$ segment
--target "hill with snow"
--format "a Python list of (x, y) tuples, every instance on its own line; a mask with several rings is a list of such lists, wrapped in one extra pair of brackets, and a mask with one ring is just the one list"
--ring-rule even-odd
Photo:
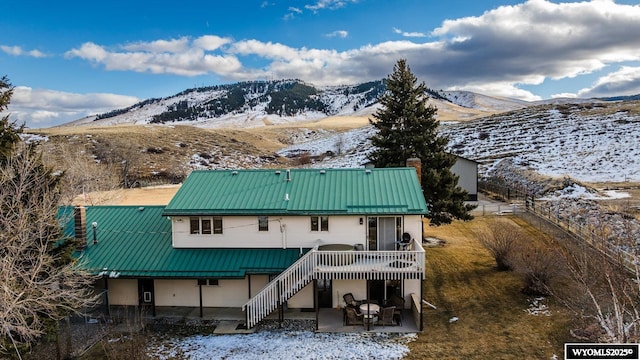
[[(479, 162), (481, 176), (489, 176), (498, 164), (507, 160), (517, 168), (531, 170), (545, 176), (556, 177), (568, 176), (581, 181), (592, 182), (640, 182), (640, 102), (556, 104), (535, 106), (466, 122), (441, 122), (440, 133), (449, 137), (449, 150), (458, 155)], [(369, 138), (375, 130), (371, 125), (342, 133), (318, 134), (318, 138), (286, 147), (278, 152), (282, 156), (294, 157), (303, 152), (308, 152), (314, 159), (313, 167), (356, 167), (363, 166), (371, 149)]]
[[(247, 128), (317, 120), (331, 116), (369, 116), (374, 113), (378, 105), (378, 98), (386, 89), (384, 79), (355, 85), (316, 87), (298, 80), (276, 80), (274, 81), (256, 81), (189, 89), (170, 97), (146, 100), (123, 109), (119, 109), (70, 122), (63, 126), (80, 126), (84, 125), (103, 126), (133, 124), (183, 124), (206, 128)], [(429, 103), (439, 109), (439, 119), (446, 121), (452, 120), (465, 121), (493, 114), (522, 108), (531, 105), (525, 102), (511, 99), (499, 98), (461, 91), (439, 92), (428, 89)]]

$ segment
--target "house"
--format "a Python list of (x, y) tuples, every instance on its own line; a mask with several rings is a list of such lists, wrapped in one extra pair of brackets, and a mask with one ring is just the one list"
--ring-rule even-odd
[(456, 155), (456, 161), (450, 171), (459, 177), (458, 182), (458, 186), (468, 192), (467, 201), (478, 201), (478, 162)]
[[(478, 201), (478, 167), (479, 163), (473, 160), (462, 157), (454, 154), (456, 157), (456, 161), (451, 168), (451, 172), (459, 177), (458, 180), (457, 185), (468, 193), (466, 201)], [(374, 162), (367, 162), (362, 165), (366, 168), (375, 168)], [(410, 166), (408, 162), (406, 166)]]
[(343, 294), (351, 293), (358, 299), (372, 299), (382, 303), (394, 294), (404, 299), (405, 309), (418, 313), (416, 321), (422, 330), (421, 307), (425, 260), (425, 252), (421, 245), (423, 220), (427, 210), (415, 169), (408, 167), (379, 169), (206, 170), (192, 172), (167, 206), (92, 206), (75, 208), (75, 236), (84, 240), (86, 245), (78, 255), (80, 266), (101, 278), (96, 287), (105, 294), (104, 301), (108, 306), (145, 306), (154, 316), (157, 307), (200, 307), (228, 307), (242, 308), (246, 314), (246, 325), (251, 328), (272, 312), (286, 308), (318, 311), (322, 307), (335, 308), (344, 306)]

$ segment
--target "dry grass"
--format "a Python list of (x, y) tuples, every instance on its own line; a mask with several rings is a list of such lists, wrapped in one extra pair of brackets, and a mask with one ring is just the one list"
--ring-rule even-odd
[[(522, 280), (516, 273), (496, 271), (494, 260), (475, 238), (475, 232), (486, 227), (493, 217), (480, 217), (468, 223), (459, 222), (436, 228), (426, 228), (426, 235), (446, 240), (445, 247), (427, 249), (427, 272), (423, 298), (438, 307), (436, 311), (424, 305), (425, 331), (419, 335), (418, 340), (410, 344), (408, 359), (550, 359), (554, 354), (561, 357), (563, 343), (569, 340), (568, 326), (571, 320), (563, 308), (551, 303), (552, 316), (533, 316), (524, 311), (529, 307), (528, 298), (520, 292)], [(511, 218), (513, 222), (541, 241), (546, 242), (545, 236), (519, 219)], [(457, 321), (450, 323), (452, 317), (458, 317)]]

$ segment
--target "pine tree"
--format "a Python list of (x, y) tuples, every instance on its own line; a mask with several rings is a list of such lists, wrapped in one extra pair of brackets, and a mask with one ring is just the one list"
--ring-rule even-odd
[[(0, 162), (4, 162), (9, 156), (14, 146), (20, 139), (19, 134), (24, 130), (24, 125), (18, 127), (14, 122), (9, 122), (9, 116), (8, 114), (0, 119)], [(13, 87), (6, 76), (3, 76), (0, 80), (0, 114), (7, 109), (13, 92)]]
[(468, 213), (474, 206), (463, 203), (468, 193), (457, 186), (458, 177), (450, 171), (456, 160), (455, 155), (445, 152), (448, 137), (438, 135), (437, 131), (439, 123), (435, 118), (438, 109), (428, 104), (425, 83), (417, 83), (417, 79), (411, 72), (405, 60), (401, 58), (394, 67), (394, 72), (386, 78), (387, 91), (380, 97), (379, 101), (382, 107), (376, 111), (370, 123), (377, 129), (377, 133), (370, 140), (375, 149), (368, 157), (376, 167), (405, 167), (407, 159), (417, 157), (422, 161), (422, 188), (429, 211), (428, 217), (432, 226), (450, 223), (453, 219), (471, 220), (472, 216)]

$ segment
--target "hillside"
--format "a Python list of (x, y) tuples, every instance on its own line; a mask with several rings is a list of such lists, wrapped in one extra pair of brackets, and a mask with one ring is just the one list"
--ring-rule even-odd
[[(453, 153), (479, 162), (481, 175), (488, 175), (498, 163), (508, 160), (518, 168), (530, 170), (551, 177), (569, 176), (582, 181), (593, 182), (640, 182), (640, 148), (637, 143), (640, 138), (640, 102), (557, 104), (535, 106), (465, 122), (442, 122), (441, 133), (450, 137), (449, 149)], [(300, 144), (293, 144), (279, 151), (280, 155), (291, 157), (303, 151), (323, 159), (311, 165), (318, 167), (337, 167), (360, 166), (365, 163), (370, 147), (368, 140), (374, 130), (370, 125), (343, 133), (333, 134)], [(340, 156), (335, 156), (340, 144)]]
[[(169, 97), (149, 99), (123, 109), (119, 109), (74, 121), (63, 126), (96, 126), (162, 124), (185, 124), (205, 128), (242, 128), (261, 127), (278, 124), (290, 124), (321, 119), (331, 116), (369, 116), (375, 112), (378, 97), (386, 90), (384, 79), (355, 85), (318, 87), (296, 80), (275, 80), (273, 81), (254, 81), (189, 89)], [(509, 99), (491, 97), (469, 92), (455, 91), (443, 92), (428, 89), (427, 93), (430, 103), (440, 109), (439, 119), (444, 121), (451, 120), (464, 121), (502, 112), (521, 108), (530, 105), (525, 102)]]

